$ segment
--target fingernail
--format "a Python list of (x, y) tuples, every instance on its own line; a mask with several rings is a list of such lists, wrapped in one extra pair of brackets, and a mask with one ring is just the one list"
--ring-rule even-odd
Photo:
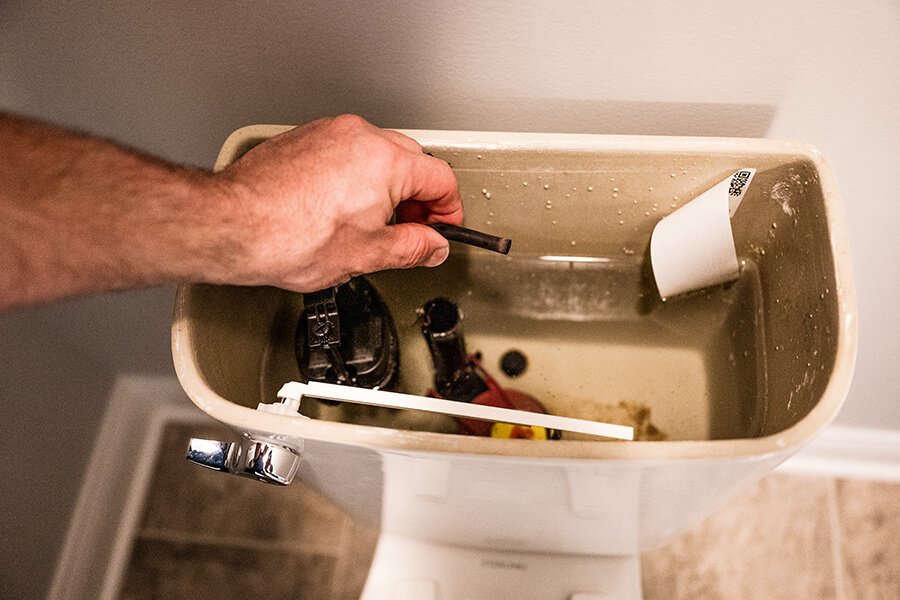
[(449, 255), (450, 250), (449, 245), (436, 249), (431, 255), (424, 263), (425, 266), (430, 267), (434, 267), (438, 266), (444, 262)]

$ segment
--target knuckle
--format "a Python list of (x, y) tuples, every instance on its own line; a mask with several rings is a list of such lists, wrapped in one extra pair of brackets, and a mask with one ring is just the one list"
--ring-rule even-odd
[(412, 243), (408, 246), (409, 251), (406, 257), (405, 267), (412, 267), (423, 263), (428, 257), (430, 253), (430, 247), (425, 236), (414, 236)]
[(430, 253), (430, 247), (427, 241), (427, 236), (415, 235), (407, 228), (405, 235), (401, 236), (396, 243), (393, 254), (396, 258), (397, 267), (402, 268), (409, 268), (417, 266), (423, 263), (428, 257)]
[(343, 130), (352, 131), (364, 128), (367, 122), (361, 116), (350, 114), (342, 114), (342, 115), (335, 117), (331, 121), (331, 125), (336, 128)]

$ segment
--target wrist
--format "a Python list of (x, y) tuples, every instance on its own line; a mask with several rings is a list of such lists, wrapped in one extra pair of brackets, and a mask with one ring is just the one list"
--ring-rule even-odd
[(171, 240), (169, 244), (153, 241), (150, 246), (168, 248), (169, 252), (159, 256), (159, 272), (165, 280), (160, 283), (190, 283), (194, 282), (241, 285), (249, 282), (254, 272), (255, 225), (258, 221), (254, 214), (249, 192), (240, 183), (219, 175), (200, 170), (186, 169), (182, 174), (181, 193), (174, 195), (176, 206), (169, 208)]

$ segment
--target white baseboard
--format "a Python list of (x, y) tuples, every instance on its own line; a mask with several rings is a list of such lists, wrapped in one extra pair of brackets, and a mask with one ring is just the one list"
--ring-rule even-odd
[[(168, 422), (210, 422), (210, 418), (192, 404), (174, 377), (129, 375), (120, 377), (113, 386), (106, 413), (100, 427), (49, 594), (48, 600), (113, 600), (118, 597), (118, 591), (142, 511), (163, 429)], [(776, 470), (780, 472), (827, 477), (865, 479), (900, 483), (900, 432), (840, 427), (832, 427)]]
[(900, 431), (834, 426), (827, 429), (796, 455), (779, 467), (777, 471), (787, 473), (840, 478), (873, 480), (900, 484)]

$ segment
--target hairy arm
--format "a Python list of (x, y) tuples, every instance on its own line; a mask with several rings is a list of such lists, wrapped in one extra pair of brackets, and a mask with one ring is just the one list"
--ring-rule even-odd
[[(310, 291), (345, 281), (351, 276), (384, 269), (440, 264), (449, 252), (446, 240), (422, 223), (438, 221), (460, 224), (463, 214), (455, 179), (447, 164), (423, 154), (417, 142), (396, 132), (379, 129), (356, 117), (347, 116), (313, 122), (267, 141), (218, 174), (180, 166), (114, 144), (0, 112), (0, 310), (72, 296), (136, 287), (192, 282), (277, 286), (297, 291)], [(390, 224), (396, 211), (398, 223)]]

